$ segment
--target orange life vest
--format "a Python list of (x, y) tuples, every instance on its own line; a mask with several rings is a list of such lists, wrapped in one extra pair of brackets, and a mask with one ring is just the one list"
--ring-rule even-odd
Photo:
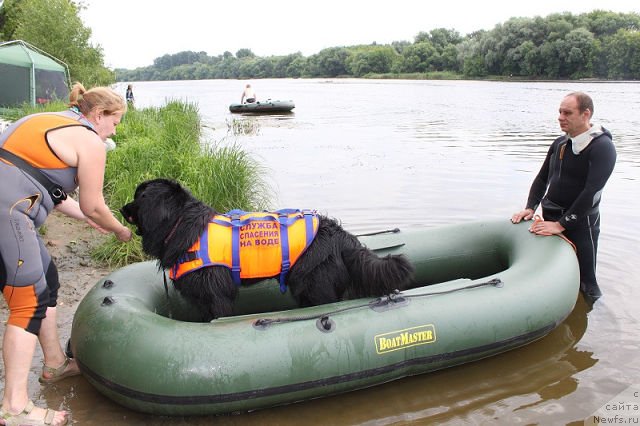
[(274, 212), (249, 213), (239, 210), (233, 210), (225, 214), (214, 215), (199, 239), (170, 270), (170, 278), (175, 281), (185, 274), (204, 267), (216, 265), (230, 267), (233, 281), (239, 286), (243, 278), (264, 278), (280, 275), (280, 290), (286, 292), (285, 278), (287, 273), (314, 239), (318, 231), (319, 219), (315, 211), (285, 209)]

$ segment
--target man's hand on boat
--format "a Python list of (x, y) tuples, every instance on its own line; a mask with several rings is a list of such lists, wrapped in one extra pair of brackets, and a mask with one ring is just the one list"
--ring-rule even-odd
[(559, 222), (553, 221), (536, 220), (530, 227), (529, 231), (538, 235), (543, 235), (548, 236), (552, 235), (561, 234), (565, 229)]

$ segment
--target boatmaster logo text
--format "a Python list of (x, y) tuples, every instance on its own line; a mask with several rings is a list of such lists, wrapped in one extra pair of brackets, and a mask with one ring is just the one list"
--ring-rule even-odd
[(436, 342), (436, 334), (434, 325), (430, 324), (421, 326), (405, 329), (377, 335), (375, 337), (376, 353), (381, 354), (406, 348)]

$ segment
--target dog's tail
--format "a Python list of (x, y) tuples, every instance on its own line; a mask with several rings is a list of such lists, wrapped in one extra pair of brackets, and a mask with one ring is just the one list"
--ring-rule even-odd
[(397, 289), (402, 290), (407, 288), (413, 278), (414, 268), (404, 255), (388, 255), (384, 257), (380, 257), (365, 247), (360, 247), (343, 251), (342, 257), (351, 277), (351, 286), (347, 290), (350, 298), (385, 296)]

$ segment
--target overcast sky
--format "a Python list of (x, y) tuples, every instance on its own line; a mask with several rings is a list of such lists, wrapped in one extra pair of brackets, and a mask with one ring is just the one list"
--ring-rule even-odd
[(427, 32), (435, 28), (455, 29), (462, 35), (481, 29), (489, 30), (512, 17), (532, 17), (564, 12), (579, 14), (599, 9), (626, 13), (633, 12), (640, 13), (640, 0), (583, 0), (570, 2), (555, 0), (496, 0), (492, 1), (420, 0), (322, 0), (318, 1), (294, 0), (259, 1), (255, 0), (185, 0), (177, 1), (155, 0), (85, 0), (86, 8), (80, 15), (85, 25), (92, 30), (92, 43), (103, 48), (106, 65), (111, 68), (133, 68), (151, 65), (157, 57), (186, 50), (207, 52), (211, 57), (229, 51), (235, 54), (240, 48), (247, 48), (259, 56), (283, 55), (299, 52), (308, 57), (327, 47), (347, 46), (373, 43), (384, 44), (396, 41), (412, 41), (420, 31)]

